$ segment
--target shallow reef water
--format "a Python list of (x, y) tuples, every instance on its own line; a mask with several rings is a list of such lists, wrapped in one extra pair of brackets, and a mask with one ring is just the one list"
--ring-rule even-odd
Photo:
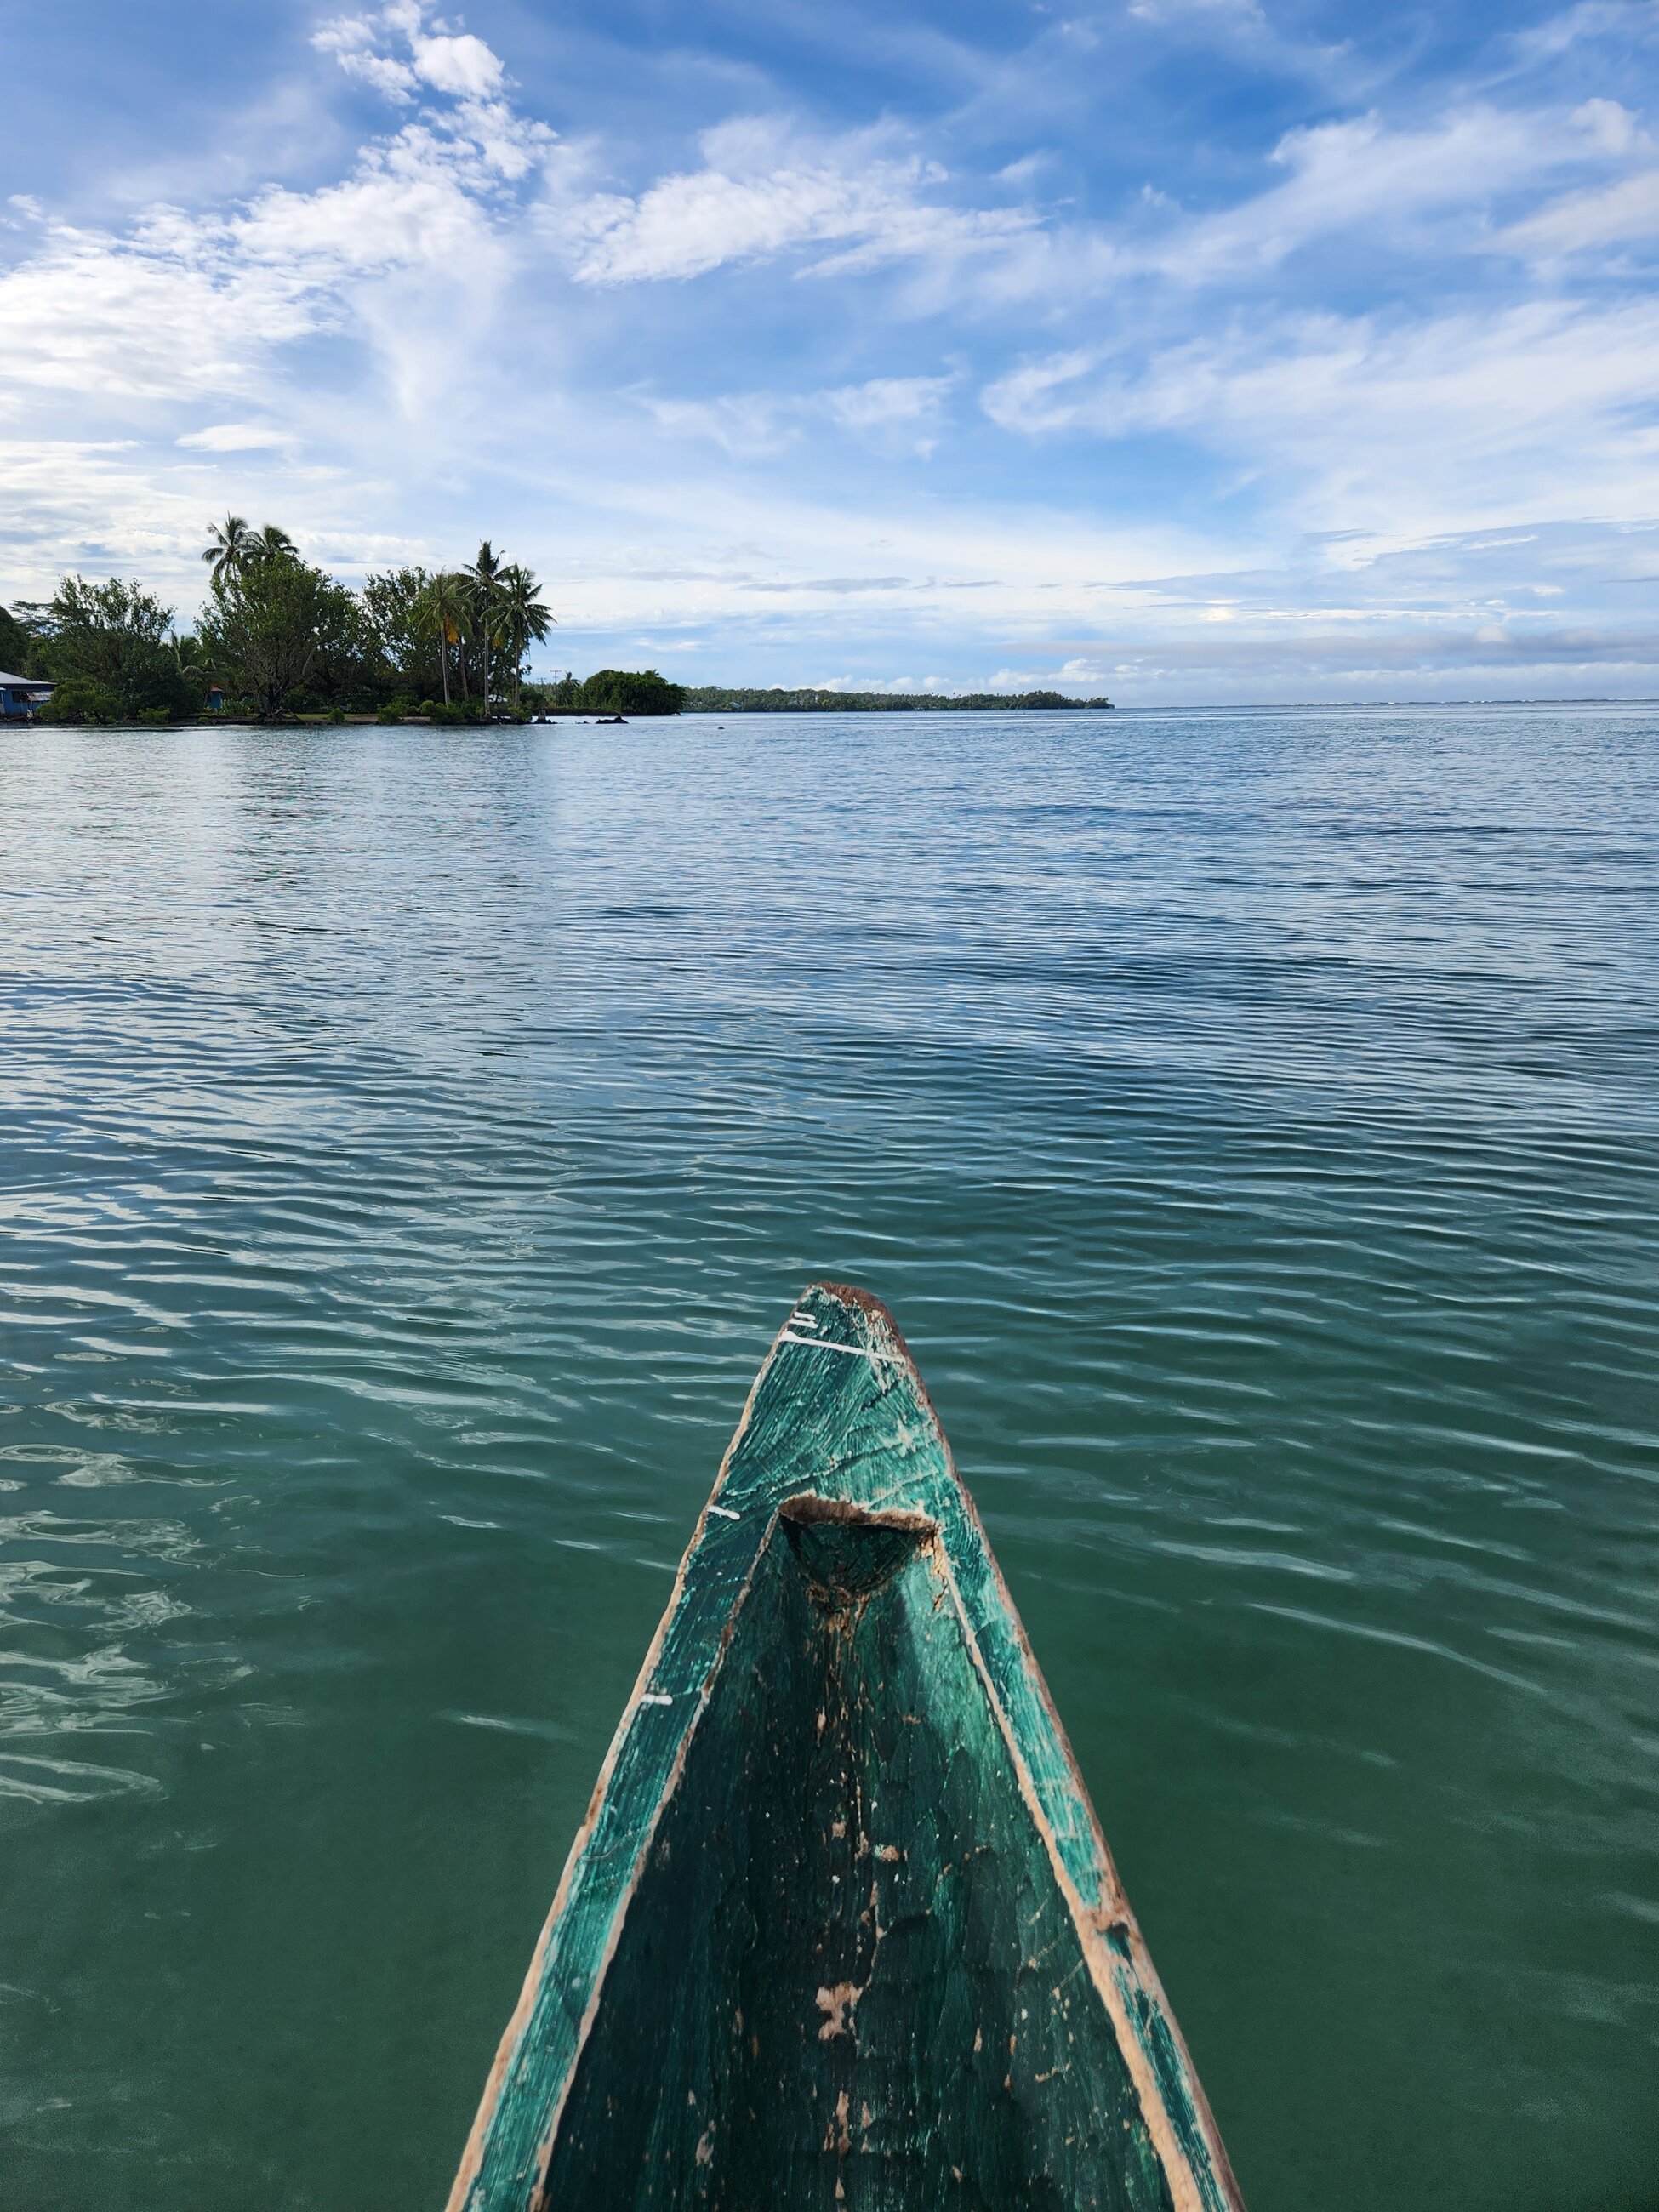
[(711, 718), (609, 729), (7, 732), (0, 745), (0, 2202), (21, 2208), (353, 2212), (441, 2203), (488, 2065), (614, 1725), (756, 1367), (807, 1279), (857, 1281), (889, 1302), (916, 1354), (1005, 1569), (1255, 2212), (1638, 2212), (1659, 2196), (1659, 709), (1635, 707)]

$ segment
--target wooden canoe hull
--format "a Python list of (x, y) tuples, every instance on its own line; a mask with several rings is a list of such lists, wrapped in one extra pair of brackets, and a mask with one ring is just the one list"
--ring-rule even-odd
[(820, 1284), (799, 1301), (763, 1368), (608, 1759), (489, 2081), (450, 2202), (453, 2212), (621, 2212), (621, 2208), (1000, 2212), (1027, 2206), (1061, 2212), (1225, 2212), (1239, 2202), (1220, 2143), (1012, 1607), (908, 1352), (885, 1309), (863, 1293)]

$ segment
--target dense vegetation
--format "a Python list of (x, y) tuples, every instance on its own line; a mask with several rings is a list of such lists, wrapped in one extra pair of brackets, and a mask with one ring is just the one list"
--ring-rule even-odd
[(0, 665), (56, 686), (41, 719), (63, 722), (167, 722), (204, 710), (216, 691), (227, 708), (270, 721), (287, 714), (374, 713), (389, 720), (422, 712), (441, 721), (477, 721), (524, 711), (524, 661), (530, 645), (544, 639), (553, 621), (531, 571), (503, 559), (486, 539), (471, 566), (448, 572), (408, 566), (372, 575), (355, 592), (303, 559), (289, 534), (274, 525), (257, 531), (234, 514), (213, 529), (204, 557), (211, 570), (208, 599), (194, 635), (176, 631), (172, 611), (137, 584), (64, 577), (51, 601), (0, 609)]
[(532, 710), (642, 715), (672, 714), (680, 711), (688, 696), (682, 686), (665, 679), (657, 671), (631, 672), (604, 668), (582, 681), (568, 673), (551, 684), (525, 686), (524, 701)]
[(25, 605), (11, 620), (24, 640), (24, 665), (10, 672), (45, 675), (57, 685), (49, 711), (53, 718), (111, 721), (123, 717), (165, 721), (194, 711), (201, 696), (192, 689), (172, 634), (172, 611), (141, 587), (114, 578), (99, 586), (71, 575), (64, 580), (52, 602), (44, 607)]
[(687, 689), (683, 700), (687, 712), (951, 711), (1002, 709), (1109, 708), (1114, 702), (1104, 697), (1078, 699), (1045, 689), (1014, 694), (867, 693), (817, 689), (733, 690), (708, 685)]
[(681, 687), (653, 671), (600, 670), (581, 680), (568, 673), (546, 684), (526, 679), (525, 656), (554, 623), (534, 574), (483, 543), (470, 566), (446, 571), (410, 565), (370, 574), (355, 591), (305, 560), (286, 531), (232, 515), (211, 529), (203, 558), (210, 569), (208, 597), (194, 635), (177, 631), (173, 611), (137, 583), (65, 576), (50, 601), (0, 607), (0, 668), (55, 685), (40, 719), (56, 722), (167, 724), (215, 708), (264, 721), (305, 714), (343, 720), (349, 714), (468, 723), (541, 713), (662, 715), (680, 712), (919, 711), (1110, 707), (1108, 699), (1073, 700), (1055, 691), (958, 695)]

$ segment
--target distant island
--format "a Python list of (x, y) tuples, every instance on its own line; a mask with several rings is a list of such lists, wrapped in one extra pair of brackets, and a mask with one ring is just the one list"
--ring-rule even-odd
[(202, 557), (209, 571), (206, 599), (193, 630), (179, 630), (172, 610), (136, 580), (63, 576), (51, 600), (0, 605), (0, 720), (155, 727), (189, 721), (495, 723), (578, 716), (612, 719), (698, 714), (1109, 709), (1108, 698), (1074, 699), (1048, 689), (1017, 693), (861, 692), (825, 688), (684, 687), (652, 669), (532, 678), (526, 657), (556, 623), (535, 574), (484, 540), (471, 564), (432, 571), (416, 565), (371, 574), (354, 590), (304, 559), (286, 530), (232, 514), (209, 528)]
[(683, 686), (682, 711), (740, 713), (852, 711), (965, 711), (1023, 709), (1111, 709), (1114, 702), (1105, 697), (1079, 699), (1043, 689), (1020, 693), (974, 693), (970, 694), (860, 692), (816, 688), (753, 690)]

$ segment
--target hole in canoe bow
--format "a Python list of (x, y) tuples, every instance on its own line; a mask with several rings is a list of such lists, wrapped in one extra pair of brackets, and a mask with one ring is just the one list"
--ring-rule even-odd
[(868, 1599), (907, 1564), (917, 1548), (936, 1537), (939, 1525), (927, 1514), (894, 1509), (879, 1509), (808, 1492), (784, 1500), (777, 1510), (791, 1552), (818, 1603), (839, 1610)]

